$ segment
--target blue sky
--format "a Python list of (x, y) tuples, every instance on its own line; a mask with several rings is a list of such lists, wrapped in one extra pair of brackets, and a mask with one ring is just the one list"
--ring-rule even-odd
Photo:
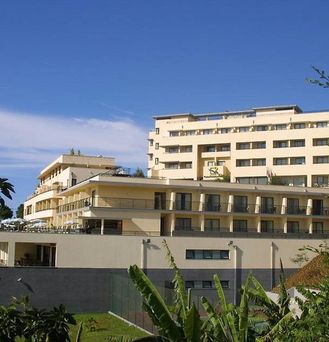
[(328, 109), (329, 91), (305, 83), (305, 77), (314, 76), (310, 66), (314, 65), (329, 71), (328, 19), (329, 1), (194, 1), (190, 0), (150, 1), (90, 1), (49, 1), (13, 1), (0, 3), (0, 177), (8, 177), (15, 186), (16, 196), (8, 204), (15, 209), (35, 188), (37, 175), (40, 169), (59, 154), (68, 151), (70, 147), (80, 148), (82, 152), (115, 156), (121, 164), (133, 167), (137, 166), (146, 167), (146, 134), (153, 124), (152, 115), (185, 112), (209, 112), (242, 109), (259, 106), (281, 104), (299, 104), (304, 111)]

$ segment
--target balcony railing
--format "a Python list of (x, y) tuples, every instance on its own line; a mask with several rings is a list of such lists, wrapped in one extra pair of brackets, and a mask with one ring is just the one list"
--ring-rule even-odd
[(255, 213), (255, 204), (242, 205), (238, 205), (234, 204), (232, 207), (232, 212), (237, 213)]
[[(57, 213), (67, 212), (85, 208), (104, 208), (123, 209), (146, 210), (168, 210), (219, 213), (229, 213), (229, 209), (232, 213), (241, 214), (255, 214), (259, 214), (282, 215), (300, 215), (329, 216), (329, 208), (311, 209), (310, 207), (304, 206), (291, 206), (293, 207), (279, 205), (269, 206), (259, 206), (255, 204), (241, 205), (230, 204), (222, 202), (218, 204), (207, 203), (203, 203), (199, 201), (179, 201), (171, 202), (170, 200), (125, 198), (103, 197), (98, 197), (92, 198), (89, 197), (58, 206)], [(46, 207), (37, 211), (52, 209), (56, 209), (51, 207)]]
[(307, 207), (306, 206), (300, 207), (302, 206), (287, 206), (286, 209), (286, 214), (291, 215), (306, 215), (307, 211)]
[(265, 214), (273, 214), (280, 213), (281, 211), (281, 206), (274, 205), (272, 206), (260, 206), (260, 213)]

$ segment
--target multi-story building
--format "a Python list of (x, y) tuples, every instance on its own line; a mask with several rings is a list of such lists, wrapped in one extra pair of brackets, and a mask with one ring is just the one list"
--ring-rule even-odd
[(24, 218), (28, 220), (37, 219), (42, 219), (50, 225), (53, 224), (53, 219), (55, 215), (59, 199), (60, 198), (59, 193), (63, 190), (75, 185), (84, 180), (100, 173), (112, 170), (115, 166), (115, 158), (98, 156), (68, 155), (65, 154), (60, 156), (40, 172), (38, 179), (39, 183), (35, 191), (27, 200), (24, 204)]
[(183, 114), (159, 116), (155, 116), (155, 130), (149, 133), (148, 168), (148, 176), (179, 179), (204, 180), (230, 180), (231, 182), (257, 184), (278, 183), (299, 186), (327, 187), (329, 183), (329, 173), (328, 169), (329, 159), (329, 111), (304, 113), (297, 105), (283, 106), (255, 108), (243, 111), (201, 114)]
[[(186, 287), (193, 287), (195, 294), (203, 294), (212, 297), (216, 294), (212, 280), (213, 273), (219, 273), (229, 299), (234, 301), (245, 277), (251, 270), (260, 279), (265, 288), (270, 289), (277, 284), (281, 258), (288, 275), (299, 267), (291, 260), (304, 245), (319, 246), (329, 235), (329, 199), (325, 188), (305, 188), (290, 186), (237, 184), (218, 182), (124, 177), (114, 176), (109, 172), (90, 177), (57, 192), (58, 206), (53, 210), (51, 222), (55, 227), (48, 229), (36, 229), (32, 232), (0, 231), (0, 256), (1, 260), (0, 275), (1, 303), (8, 297), (26, 294), (26, 288), (21, 285), (22, 280), (33, 289), (33, 299), (39, 306), (54, 305), (59, 302), (66, 304), (72, 311), (105, 310), (111, 291), (110, 280), (113, 273), (126, 274), (126, 268), (135, 263), (143, 268), (154, 281), (164, 287), (170, 284), (172, 275), (167, 265), (161, 243), (164, 237), (186, 279)], [(15, 279), (23, 279), (18, 283)]]

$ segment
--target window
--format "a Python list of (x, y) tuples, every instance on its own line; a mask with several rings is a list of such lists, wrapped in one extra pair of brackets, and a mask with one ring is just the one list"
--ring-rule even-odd
[(327, 127), (327, 121), (324, 121), (320, 122), (316, 122), (316, 128), (320, 128)]
[(215, 166), (215, 161), (207, 161), (207, 166)]
[(270, 214), (272, 214), (276, 212), (276, 208), (274, 205), (274, 198), (272, 197), (261, 197), (261, 213)]
[(166, 165), (166, 169), (178, 169), (179, 165), (178, 163), (167, 163)]
[(213, 130), (211, 129), (204, 129), (203, 131), (203, 135), (207, 135), (212, 134)]
[(312, 225), (312, 233), (315, 234), (323, 234), (324, 230), (323, 232), (323, 222), (313, 222)]
[(176, 196), (176, 210), (191, 210), (191, 204), (192, 194), (190, 193), (177, 193)]
[(268, 233), (273, 232), (274, 223), (275, 222), (271, 221), (262, 220), (261, 223), (261, 232), (264, 233), (264, 232)]
[(251, 160), (249, 159), (237, 159), (236, 162), (236, 167), (246, 167), (250, 166), (251, 162)]
[(252, 148), (255, 149), (265, 149), (266, 147), (266, 142), (264, 141), (259, 141), (257, 142), (253, 142), (252, 144)]
[(159, 134), (160, 130), (159, 128), (156, 128), (155, 131), (157, 135)]
[(217, 160), (217, 164), (216, 162), (217, 166), (225, 166), (225, 160)]
[(313, 164), (316, 164), (329, 163), (329, 156), (314, 156), (313, 159)]
[(237, 150), (241, 150), (250, 149), (250, 143), (248, 142), (243, 142), (239, 143), (236, 143), (236, 148)]
[(205, 222), (205, 231), (219, 231), (220, 229), (220, 220), (218, 219), (206, 219)]
[(153, 146), (153, 144), (154, 140), (152, 139), (149, 140), (149, 145), (152, 146)]
[(288, 146), (288, 140), (276, 140), (278, 141), (273, 141), (273, 147), (276, 148), (287, 148)]
[(261, 184), (265, 185), (268, 184), (268, 180), (267, 177), (236, 177), (236, 181), (237, 183), (246, 184)]
[(215, 145), (206, 145), (205, 148), (205, 152), (215, 152), (216, 150), (216, 149)]
[(253, 159), (252, 162), (252, 166), (265, 166), (266, 164), (266, 159), (264, 158), (261, 158), (257, 159)]
[(153, 154), (149, 154), (149, 161), (152, 161), (153, 159)]
[(287, 233), (299, 233), (299, 222), (297, 221), (287, 221)]
[(287, 125), (285, 124), (277, 124), (276, 126), (275, 124), (275, 129), (278, 130), (286, 130), (287, 129)]
[(205, 199), (205, 210), (208, 211), (220, 211), (220, 196), (218, 195), (210, 194), (206, 194)]
[(316, 138), (318, 139), (313, 139), (313, 146), (327, 146), (329, 141), (329, 138)]
[(192, 222), (191, 218), (176, 218), (175, 225), (175, 229), (178, 230), (191, 231), (192, 229), (192, 227), (191, 222)]
[(218, 147), (218, 151), (230, 151), (230, 144), (220, 144)]
[(298, 165), (305, 164), (305, 157), (294, 157), (290, 158), (290, 165)]
[(236, 232), (246, 232), (248, 231), (247, 226), (247, 220), (233, 220), (233, 231)]
[(170, 131), (169, 134), (170, 137), (174, 137), (179, 136), (179, 131)]
[(195, 259), (199, 260), (204, 259), (213, 259), (217, 260), (224, 259), (229, 259), (229, 250), (202, 250), (204, 249), (199, 250), (195, 250), (187, 249), (186, 252), (186, 259)]
[[(158, 165), (159, 163), (159, 158), (155, 158), (155, 165)], [(153, 159), (153, 156), (152, 157)]]
[(299, 199), (295, 198), (287, 198), (287, 214), (299, 214)]
[(185, 153), (192, 152), (192, 145), (188, 145), (186, 146), (182, 146), (180, 147), (180, 151), (181, 153)]
[(288, 158), (274, 158), (273, 160), (273, 164), (276, 165), (288, 165)]
[(168, 147), (166, 150), (167, 153), (178, 153), (179, 151), (179, 147), (177, 146), (170, 146), (172, 147)]
[(230, 128), (222, 128), (221, 131), (222, 134), (225, 134), (230, 132)]
[(77, 179), (76, 178), (72, 178), (71, 182), (71, 186), (75, 186), (77, 183)]
[(329, 182), (329, 176), (325, 175), (316, 175), (312, 177), (312, 186), (318, 187), (321, 186), (328, 186)]
[(234, 212), (248, 212), (248, 200), (247, 196), (239, 196), (235, 195), (234, 198)]
[(183, 162), (185, 163), (181, 163), (180, 166), (181, 169), (191, 169), (192, 167), (192, 162)]
[(258, 125), (260, 126), (255, 126), (255, 130), (258, 131), (267, 131), (268, 130), (268, 126), (266, 125)]
[(196, 133), (196, 131), (194, 130), (188, 130), (184, 133), (188, 136), (195, 135)]
[(249, 127), (239, 127), (238, 130), (240, 132), (249, 132)]
[(159, 143), (155, 143), (155, 149), (159, 149)]
[(290, 143), (290, 147), (304, 147), (305, 145), (305, 139), (299, 139), (297, 140), (291, 140)]
[(154, 209), (158, 209), (156, 210), (162, 209), (166, 209), (166, 193), (164, 192), (155, 192), (154, 197)]
[(304, 129), (306, 127), (305, 123), (295, 123), (294, 125), (293, 123), (293, 128), (296, 129)]

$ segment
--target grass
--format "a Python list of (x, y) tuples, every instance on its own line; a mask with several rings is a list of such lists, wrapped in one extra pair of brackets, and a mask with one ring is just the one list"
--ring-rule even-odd
[[(83, 324), (83, 329), (81, 337), (81, 341), (84, 342), (92, 341), (95, 342), (102, 341), (106, 341), (108, 337), (120, 336), (139, 337), (143, 337), (148, 335), (145, 332), (135, 327), (130, 325), (114, 316), (108, 313), (87, 313), (85, 314), (78, 314), (74, 315), (77, 322), (77, 326), (72, 326), (70, 330), (71, 341), (75, 341), (76, 336), (80, 322), (84, 323)], [(91, 329), (90, 328), (93, 324), (95, 330)]]

